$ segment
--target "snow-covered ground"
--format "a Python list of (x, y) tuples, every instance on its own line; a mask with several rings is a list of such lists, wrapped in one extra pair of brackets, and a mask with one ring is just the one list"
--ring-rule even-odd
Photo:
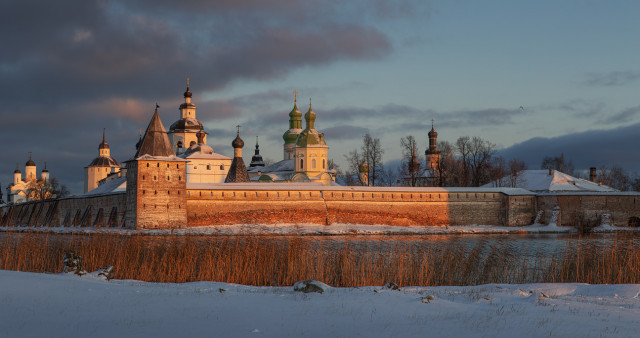
[(379, 287), (347, 288), (330, 288), (322, 294), (294, 292), (292, 287), (257, 287), (210, 282), (178, 284), (162, 284), (117, 280), (105, 281), (90, 277), (80, 277), (69, 274), (41, 274), (0, 270), (0, 337), (312, 337), (460, 337), (473, 336), (496, 337), (532, 337), (555, 336), (590, 337), (636, 337), (640, 328), (640, 285), (531, 284), (521, 285), (485, 285), (469, 287), (406, 287), (396, 291)]

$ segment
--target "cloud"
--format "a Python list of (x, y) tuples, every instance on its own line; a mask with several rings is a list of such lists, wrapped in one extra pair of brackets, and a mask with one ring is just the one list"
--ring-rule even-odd
[(607, 124), (615, 124), (629, 122), (640, 115), (640, 105), (628, 108), (623, 110), (608, 117), (600, 119), (598, 123)]
[(592, 86), (620, 86), (629, 84), (640, 80), (640, 71), (635, 71), (628, 70), (624, 71), (616, 71), (605, 73), (588, 73), (584, 82), (584, 84)]
[(356, 126), (344, 125), (326, 128), (321, 130), (325, 135), (325, 139), (331, 140), (333, 141), (346, 140), (361, 139), (363, 135), (369, 132), (367, 128)]
[(290, 108), (291, 90), (276, 90), (230, 99), (197, 100), (239, 81), (269, 80), (281, 78), (301, 68), (325, 66), (335, 62), (383, 59), (393, 52), (394, 44), (379, 23), (423, 19), (418, 8), (428, 8), (402, 0), (397, 8), (380, 1), (353, 0), (347, 3), (335, 0), (300, 2), (277, 0), (167, 1), (73, 0), (56, 3), (42, 0), (29, 2), (9, 0), (0, 2), (0, 42), (0, 116), (4, 125), (0, 138), (3, 144), (17, 144), (0, 153), (0, 182), (8, 183), (16, 161), (24, 163), (27, 151), (33, 151), (38, 163), (47, 161), (52, 174), (68, 185), (82, 189), (82, 168), (96, 156), (102, 128), (106, 128), (113, 155), (119, 160), (129, 159), (138, 136), (138, 129), (146, 127), (156, 101), (160, 104), (160, 114), (166, 126), (176, 120), (186, 77), (191, 78), (199, 118), (222, 139), (230, 135), (221, 132), (220, 121), (247, 124), (246, 132), (252, 135), (266, 135), (268, 126), (283, 125), (274, 135), (286, 126)]
[(640, 144), (640, 133), (638, 133), (640, 122), (632, 125), (606, 130), (593, 130), (550, 138), (534, 138), (501, 150), (500, 154), (507, 159), (517, 158), (525, 161), (530, 169), (538, 169), (544, 156), (557, 156), (564, 152), (565, 158), (572, 160), (577, 169), (585, 170), (591, 167), (598, 167), (605, 165), (609, 167), (620, 166), (631, 171), (640, 171), (640, 163), (638, 159), (640, 155), (640, 148), (636, 145)]

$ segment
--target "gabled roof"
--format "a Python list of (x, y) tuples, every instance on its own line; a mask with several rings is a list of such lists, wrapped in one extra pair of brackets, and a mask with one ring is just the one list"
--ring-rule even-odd
[[(551, 171), (545, 169), (541, 170), (524, 170), (519, 172), (518, 176), (514, 179), (516, 188), (521, 188), (536, 192), (615, 192), (617, 190), (607, 186), (598, 184), (584, 179), (574, 177), (556, 170)], [(501, 179), (482, 186), (483, 187), (509, 187), (512, 185), (511, 174)]]
[(142, 140), (134, 158), (137, 158), (144, 155), (169, 157), (170, 156), (175, 156), (175, 153), (172, 147), (165, 129), (158, 115), (157, 108), (146, 130)]

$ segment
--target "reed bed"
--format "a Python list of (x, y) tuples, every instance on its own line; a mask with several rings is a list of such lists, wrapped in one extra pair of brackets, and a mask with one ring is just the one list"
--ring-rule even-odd
[(394, 282), (401, 286), (473, 285), (491, 283), (573, 282), (597, 284), (640, 283), (640, 253), (638, 241), (618, 241), (596, 248), (584, 244), (579, 240), (568, 240), (565, 254), (551, 257), (545, 253), (526, 258), (509, 246), (490, 244), (432, 246), (428, 241), (410, 241), (342, 239), (338, 241), (293, 237), (258, 237), (254, 236), (218, 237), (175, 236), (155, 237), (138, 235), (126, 236), (102, 234), (80, 235), (53, 235), (6, 232), (0, 238), (0, 269), (57, 273), (62, 271), (64, 252), (72, 251), (83, 257), (83, 268), (90, 272), (106, 266), (114, 266), (113, 278), (160, 282), (176, 282), (213, 281), (264, 286), (287, 286), (301, 280), (313, 279), (322, 281), (330, 285), (356, 287)]

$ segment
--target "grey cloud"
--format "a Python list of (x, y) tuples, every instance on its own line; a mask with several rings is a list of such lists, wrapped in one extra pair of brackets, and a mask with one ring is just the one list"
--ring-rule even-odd
[(323, 129), (322, 131), (325, 135), (325, 139), (336, 140), (346, 140), (361, 139), (363, 135), (369, 132), (367, 128), (356, 126), (342, 125), (340, 126), (336, 126)]
[(587, 73), (587, 79), (583, 82), (587, 85), (596, 86), (619, 86), (628, 84), (633, 83), (640, 80), (640, 71), (635, 71), (628, 70), (624, 71), (616, 71), (605, 73)]
[(619, 112), (605, 118), (604, 117), (599, 120), (599, 123), (606, 124), (613, 124), (629, 122), (640, 115), (640, 104), (638, 106), (627, 108)]

